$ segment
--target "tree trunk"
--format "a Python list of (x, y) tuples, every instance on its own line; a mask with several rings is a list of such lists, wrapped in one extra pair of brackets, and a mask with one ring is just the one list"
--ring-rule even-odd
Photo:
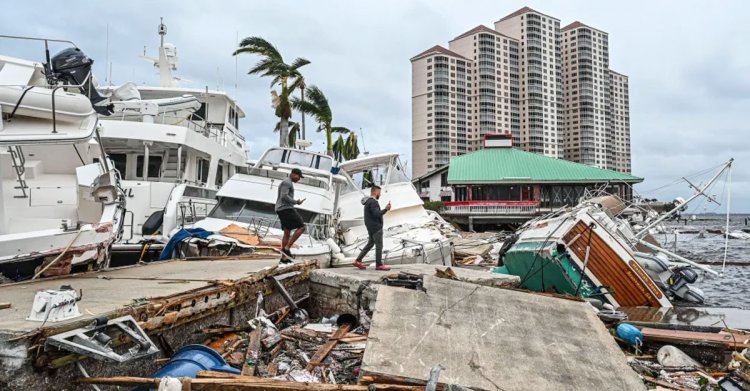
[(281, 119), (280, 117), (280, 125), (279, 138), (280, 136), (279, 145), (282, 147), (287, 147), (288, 145), (288, 136), (289, 132), (288, 127), (288, 118), (286, 118), (282, 117)]
[(327, 125), (326, 128), (326, 132), (327, 152), (328, 156), (334, 157), (333, 151), (332, 134), (332, 129), (331, 125)]
[[(306, 140), (305, 119), (305, 112), (301, 112), (301, 138), (302, 140)], [(301, 100), (304, 101), (305, 99), (305, 89), (303, 86), (301, 89)]]

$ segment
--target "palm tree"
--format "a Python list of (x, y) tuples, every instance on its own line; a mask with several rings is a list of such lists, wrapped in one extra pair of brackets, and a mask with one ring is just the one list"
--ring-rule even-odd
[(248, 74), (259, 74), (263, 77), (272, 77), (271, 88), (280, 85), (280, 92), (272, 90), (272, 106), (275, 110), (276, 116), (280, 118), (279, 125), (279, 146), (287, 146), (289, 138), (289, 119), (292, 113), (290, 98), (294, 91), (305, 83), (298, 69), (311, 62), (306, 59), (297, 57), (290, 65), (285, 63), (281, 54), (272, 44), (260, 37), (248, 37), (241, 41), (239, 47), (233, 54), (248, 53), (260, 55), (262, 59), (249, 70)]
[(352, 133), (348, 128), (335, 126), (332, 125), (333, 119), (331, 110), (327, 99), (321, 90), (315, 86), (310, 86), (306, 88), (306, 96), (305, 100), (296, 97), (292, 98), (292, 107), (299, 111), (308, 114), (315, 119), (318, 124), (318, 131), (326, 131), (326, 140), (327, 152), (329, 156), (333, 156), (333, 148), (332, 133)]
[(355, 159), (360, 153), (358, 146), (357, 140), (356, 133), (352, 132), (349, 132), (346, 139), (343, 138), (343, 135), (339, 135), (338, 139), (337, 139), (332, 148), (334, 153), (334, 157), (337, 161), (342, 162), (340, 161)]

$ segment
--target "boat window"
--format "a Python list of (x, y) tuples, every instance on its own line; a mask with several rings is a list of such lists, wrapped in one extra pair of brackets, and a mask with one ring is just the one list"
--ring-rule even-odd
[(119, 172), (121, 178), (125, 178), (126, 176), (127, 158), (127, 154), (109, 154), (109, 159), (114, 163), (115, 167)]
[(198, 178), (199, 182), (203, 183), (207, 183), (208, 181), (209, 167), (209, 161), (205, 159), (198, 158), (197, 161), (197, 168)]
[[(239, 199), (227, 197), (222, 197), (219, 202), (210, 213), (209, 217), (220, 219), (236, 221), (249, 224), (255, 224), (280, 228), (277, 215), (274, 209), (275, 205), (271, 203)], [(317, 213), (297, 208), (297, 211), (305, 223), (318, 223), (320, 219)]]
[(186, 197), (191, 197), (211, 199), (215, 199), (217, 191), (200, 187), (190, 186), (186, 186), (186, 187), (182, 195)]
[(218, 163), (220, 164), (217, 167), (217, 171), (215, 181), (215, 185), (220, 186), (222, 185), (223, 181), (223, 174), (224, 168), (222, 163)]
[(199, 109), (193, 113), (193, 116), (198, 117), (193, 119), (201, 120), (205, 120), (207, 117), (206, 118), (207, 108), (207, 103), (205, 102), (201, 102), (201, 105)]
[[(148, 170), (148, 178), (158, 178), (160, 175), (160, 170), (162, 163), (162, 156), (154, 155), (149, 155)], [(143, 175), (144, 155), (139, 155), (138, 154), (136, 164), (136, 176), (142, 179)]]
[(390, 184), (397, 183), (410, 182), (400, 163), (396, 160), (396, 164), (392, 165), (390, 171), (389, 182)]
[(268, 150), (263, 157), (262, 163), (267, 164), (277, 164), (281, 163), (306, 168), (313, 168), (326, 171), (330, 171), (333, 165), (333, 159), (327, 156), (321, 156), (317, 154), (304, 151), (277, 149)]

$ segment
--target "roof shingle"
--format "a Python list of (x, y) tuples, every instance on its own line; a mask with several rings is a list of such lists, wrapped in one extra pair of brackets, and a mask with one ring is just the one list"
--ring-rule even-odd
[(410, 59), (412, 62), (433, 53), (439, 53), (468, 60), (467, 58), (457, 53), (443, 47), (439, 45), (436, 45), (431, 48), (418, 54)]

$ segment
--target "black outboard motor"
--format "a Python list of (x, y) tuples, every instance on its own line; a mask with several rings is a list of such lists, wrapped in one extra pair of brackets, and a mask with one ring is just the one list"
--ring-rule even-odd
[(93, 82), (93, 75), (89, 77), (94, 61), (88, 57), (78, 48), (72, 47), (61, 51), (51, 58), (50, 63), (52, 73), (57, 80), (69, 85), (81, 85), (80, 91), (89, 98), (96, 111), (102, 114), (110, 114), (112, 110), (108, 107), (102, 106), (97, 106), (96, 104), (108, 98), (99, 92)]

